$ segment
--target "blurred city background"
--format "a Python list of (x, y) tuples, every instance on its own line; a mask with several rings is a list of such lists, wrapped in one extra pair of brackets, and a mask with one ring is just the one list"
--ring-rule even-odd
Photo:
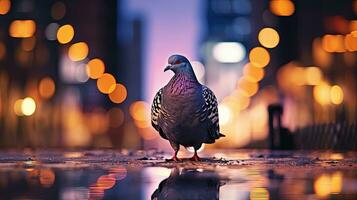
[(162, 139), (150, 125), (150, 107), (154, 94), (169, 81), (173, 74), (163, 70), (171, 54), (183, 54), (190, 60), (201, 83), (209, 86), (215, 93), (218, 99), (221, 131), (226, 137), (204, 148), (267, 148), (276, 145), (283, 147), (271, 137), (277, 131), (279, 140), (284, 140), (287, 145), (292, 137), (294, 141), (301, 141), (301, 137), (314, 137), (319, 134), (326, 138), (332, 134), (331, 141), (337, 143), (333, 133), (340, 132), (347, 135), (347, 140), (354, 141), (349, 134), (356, 133), (357, 107), (357, 64), (356, 60), (357, 42), (357, 0), (187, 0), (155, 0), (151, 1), (135, 0), (82, 0), (70, 1), (0, 0), (0, 148), (34, 147), (80, 147), (84, 148), (103, 147), (142, 149), (158, 148), (163, 150), (170, 149), (168, 142)]

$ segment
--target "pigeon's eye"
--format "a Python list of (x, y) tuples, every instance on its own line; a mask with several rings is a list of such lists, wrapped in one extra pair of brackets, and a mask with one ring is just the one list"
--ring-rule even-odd
[(178, 61), (175, 61), (174, 65), (175, 64), (180, 64), (182, 62)]

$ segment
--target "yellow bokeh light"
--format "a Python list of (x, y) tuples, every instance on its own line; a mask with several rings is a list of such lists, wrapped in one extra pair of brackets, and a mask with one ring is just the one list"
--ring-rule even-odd
[(313, 94), (314, 98), (318, 103), (322, 105), (326, 105), (330, 103), (330, 89), (331, 87), (326, 83), (322, 83), (322, 84), (315, 86), (314, 86), (313, 90)]
[(36, 23), (32, 20), (14, 20), (10, 25), (9, 29), (9, 33), (11, 37), (19, 38), (23, 38), (32, 37), (34, 34), (36, 30)]
[(314, 185), (314, 189), (316, 194), (320, 197), (325, 197), (329, 195), (330, 193), (330, 177), (326, 174), (324, 174), (315, 180)]
[(103, 61), (102, 60), (98, 58), (94, 58), (87, 63), (86, 67), (86, 71), (89, 78), (96, 79), (100, 78), (104, 73), (105, 69), (105, 65)]
[(116, 84), (116, 80), (113, 75), (112, 75), (108, 73), (104, 73), (97, 81), (97, 87), (99, 91), (105, 94), (109, 94), (115, 90)]
[(351, 51), (357, 51), (357, 36), (353, 36), (352, 32), (351, 34), (347, 34), (344, 39), (344, 45), (346, 49), (346, 50)]
[(248, 97), (252, 96), (258, 92), (259, 87), (258, 83), (254, 82), (252, 82), (244, 78), (238, 81), (238, 89), (242, 95)]
[(33, 98), (29, 97), (27, 97), (23, 99), (21, 106), (21, 110), (24, 115), (29, 116), (33, 114), (35, 112), (36, 108), (36, 104)]
[(265, 28), (261, 30), (258, 35), (258, 39), (262, 46), (266, 47), (267, 48), (273, 48), (277, 46), (280, 40), (278, 32), (275, 29), (271, 28)]
[(125, 86), (121, 84), (116, 84), (116, 86), (113, 92), (112, 91), (109, 95), (110, 100), (114, 103), (119, 103), (117, 104), (121, 103), (126, 99), (127, 95), (127, 90)]
[(336, 172), (331, 175), (325, 174), (323, 174), (317, 178), (314, 182), (314, 190), (317, 196), (324, 198), (331, 194), (337, 194), (341, 192), (342, 191), (343, 181), (343, 176), (341, 172)]
[(11, 3), (10, 0), (0, 0), (0, 15), (4, 15), (8, 13), (11, 7)]
[(251, 192), (250, 190), (250, 200), (269, 200), (269, 192), (266, 188), (258, 187), (257, 188), (253, 188)]
[(36, 42), (36, 37), (33, 36), (33, 37), (26, 38), (22, 39), (21, 44), (21, 46), (24, 51), (32, 51), (34, 49)]
[(249, 63), (247, 63), (244, 67), (243, 71), (244, 77), (248, 79), (249, 81), (253, 82), (257, 82), (261, 80), (264, 76), (264, 69), (258, 67), (253, 64)]
[(64, 44), (68, 43), (73, 39), (74, 35), (74, 29), (71, 25), (67, 24), (62, 26), (57, 30), (57, 39), (59, 43)]
[(305, 81), (307, 85), (317, 85), (321, 83), (323, 77), (322, 72), (318, 67), (307, 67), (305, 70)]
[(52, 78), (48, 77), (45, 77), (40, 81), (38, 89), (39, 91), (40, 96), (47, 99), (52, 97), (54, 95), (55, 91), (55, 83)]
[(270, 3), (270, 9), (272, 13), (278, 16), (290, 16), (294, 13), (295, 9), (294, 3), (292, 1), (288, 0), (271, 0)]
[(88, 46), (85, 42), (79, 42), (70, 46), (69, 51), (68, 49), (68, 54), (69, 58), (73, 61), (79, 61), (85, 59), (87, 56), (89, 51)]
[(5, 59), (6, 53), (6, 47), (4, 43), (0, 42), (0, 59), (1, 61), (4, 57)]
[(334, 104), (338, 105), (342, 103), (343, 101), (344, 95), (343, 91), (341, 87), (337, 85), (335, 85), (331, 87), (330, 94), (331, 102)]
[(250, 62), (257, 66), (262, 68), (266, 66), (270, 61), (270, 57), (269, 52), (265, 49), (261, 47), (256, 47), (252, 49), (249, 54), (249, 58)]
[(23, 116), (23, 114), (21, 108), (23, 100), (24, 99), (19, 99), (15, 101), (14, 106), (14, 111), (17, 116)]

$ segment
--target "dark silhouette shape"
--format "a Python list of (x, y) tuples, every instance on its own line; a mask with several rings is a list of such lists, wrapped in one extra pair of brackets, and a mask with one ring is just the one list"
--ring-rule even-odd
[(183, 169), (180, 173), (180, 169), (174, 168), (169, 177), (161, 182), (158, 187), (154, 192), (151, 197), (152, 200), (189, 200), (215, 200), (219, 199), (219, 194), (220, 182), (219, 178), (217, 174), (211, 171), (206, 171), (200, 172), (196, 170), (192, 169)]

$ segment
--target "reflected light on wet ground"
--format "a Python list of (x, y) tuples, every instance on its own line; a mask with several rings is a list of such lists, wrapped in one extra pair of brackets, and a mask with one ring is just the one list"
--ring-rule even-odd
[(222, 152), (208, 149), (202, 152), (202, 162), (188, 162), (189, 152), (180, 154), (184, 158), (184, 162), (169, 162), (164, 159), (170, 155), (160, 152), (152, 151), (124, 152), (109, 150), (85, 151), (58, 151), (0, 152), (0, 199), (110, 199), (245, 199), (257, 200), (280, 199), (357, 199), (357, 162), (356, 153), (352, 152), (343, 153), (325, 152), (283, 152), (226, 150)]

